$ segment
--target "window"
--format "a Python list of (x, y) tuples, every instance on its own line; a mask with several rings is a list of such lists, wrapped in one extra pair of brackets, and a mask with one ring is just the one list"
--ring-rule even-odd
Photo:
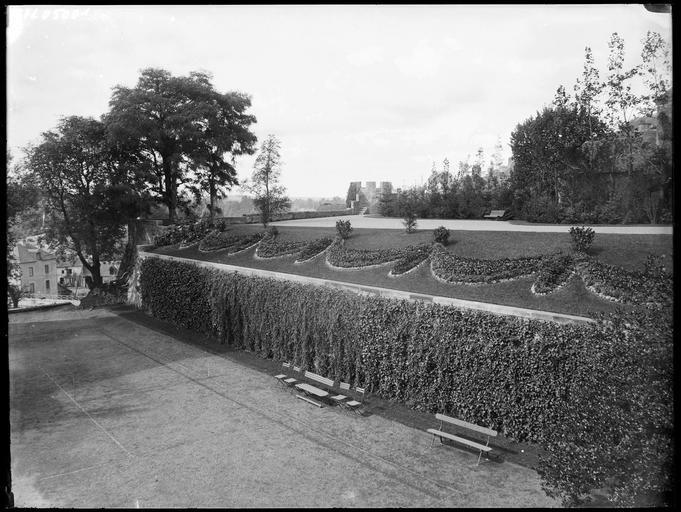
[(30, 284), (29, 282), (29, 291), (31, 294), (35, 293), (35, 285), (32, 281)]
[(72, 275), (72, 268), (71, 270), (70, 268), (66, 270), (66, 274), (69, 276)]
[(59, 280), (60, 284), (62, 284), (63, 286), (64, 282), (64, 278), (62, 277), (61, 276)]
[(34, 267), (28, 267), (29, 275), (29, 277), (32, 277), (34, 275), (33, 268)]
[(47, 264), (43, 267), (45, 268), (45, 273), (48, 274), (49, 274), (49, 264)]
[(111, 275), (115, 275), (117, 272), (117, 270), (115, 266), (110, 266), (109, 269), (109, 274)]
[(48, 280), (45, 281), (45, 286), (46, 292), (49, 291), (50, 291), (50, 281)]

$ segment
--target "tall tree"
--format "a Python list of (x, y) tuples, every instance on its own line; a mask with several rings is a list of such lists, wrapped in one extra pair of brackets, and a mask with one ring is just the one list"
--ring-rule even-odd
[[(110, 103), (110, 127), (114, 136), (122, 140), (131, 139), (137, 143), (141, 155), (148, 161), (153, 173), (153, 178), (148, 184), (151, 192), (168, 207), (170, 223), (176, 222), (178, 208), (186, 203), (179, 190), (192, 180), (192, 170), (207, 165), (211, 148), (216, 158), (222, 148), (215, 144), (207, 144), (207, 140), (214, 142), (221, 139), (223, 124), (228, 124), (236, 118), (232, 115), (225, 115), (235, 103), (234, 98), (226, 98), (215, 91), (211, 83), (211, 77), (208, 73), (192, 72), (187, 76), (174, 76), (162, 69), (149, 68), (143, 70), (135, 88), (115, 86)], [(239, 117), (244, 112), (236, 112), (236, 117), (246, 123), (256, 121), (251, 116), (248, 120)], [(221, 173), (227, 168), (224, 159), (219, 166)], [(214, 133), (214, 137), (205, 138), (207, 129)]]
[(607, 118), (612, 129), (620, 134), (619, 138), (625, 148), (626, 158), (626, 168), (629, 175), (634, 173), (634, 155), (637, 133), (631, 121), (639, 109), (642, 99), (632, 91), (632, 79), (639, 74), (639, 66), (627, 69), (624, 65), (625, 52), (624, 47), (624, 41), (615, 31), (612, 35), (608, 45), (610, 51), (608, 61), (608, 74), (606, 82), (608, 96), (606, 100), (607, 112)]
[(642, 66), (641, 72), (644, 83), (647, 87), (647, 92), (643, 97), (644, 109), (644, 113), (649, 116), (653, 116), (657, 109), (657, 103), (662, 100), (671, 87), (671, 68), (670, 51), (668, 45), (662, 38), (659, 33), (648, 31), (646, 36), (643, 41), (643, 47), (641, 52)]
[(193, 175), (190, 188), (198, 198), (205, 191), (209, 198), (210, 225), (214, 223), (215, 214), (220, 212), (217, 203), (232, 186), (239, 184), (234, 166), (236, 156), (255, 153), (256, 136), (250, 131), (250, 124), (257, 122), (254, 116), (245, 113), (251, 105), (250, 97), (242, 93), (233, 92), (225, 94), (214, 94), (214, 108), (207, 110), (207, 121), (204, 126), (203, 133), (190, 156), (193, 163)]
[(260, 152), (254, 164), (254, 170), (252, 174), (251, 183), (247, 184), (247, 189), (255, 194), (254, 204), (260, 213), (262, 224), (266, 227), (275, 214), (286, 211), (290, 208), (291, 202), (286, 195), (286, 190), (279, 182), (281, 174), (281, 160), (280, 151), (281, 143), (275, 136), (270, 134), (261, 146)]
[(74, 251), (83, 265), (92, 275), (92, 287), (102, 286), (100, 264), (103, 260), (112, 259), (119, 255), (124, 231), (111, 195), (111, 179), (105, 162), (108, 158), (105, 127), (102, 122), (89, 118), (71, 116), (61, 120), (56, 131), (45, 132), (39, 145), (27, 149), (26, 165), (35, 184), (43, 193), (47, 201), (50, 213), (46, 240), (62, 254), (67, 248)]

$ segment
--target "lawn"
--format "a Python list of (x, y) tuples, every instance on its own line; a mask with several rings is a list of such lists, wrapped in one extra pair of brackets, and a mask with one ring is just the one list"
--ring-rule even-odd
[[(445, 284), (433, 278), (428, 265), (424, 265), (412, 272), (397, 278), (388, 276), (391, 265), (358, 270), (335, 270), (326, 265), (324, 256), (316, 257), (306, 263), (294, 265), (295, 255), (272, 259), (254, 259), (255, 248), (229, 256), (223, 251), (201, 254), (196, 245), (180, 250), (176, 245), (156, 249), (155, 252), (189, 258), (274, 271), (422, 293), (585, 316), (614, 310), (616, 304), (600, 298), (587, 290), (579, 277), (573, 277), (564, 288), (546, 296), (535, 296), (529, 290), (535, 278), (529, 277), (494, 284), (476, 285)], [(450, 242), (446, 249), (461, 257), (484, 259), (514, 258), (552, 253), (557, 251), (570, 252), (570, 235), (566, 233), (550, 233), (450, 231)], [(642, 270), (647, 254), (665, 255), (672, 262), (672, 235), (637, 235), (597, 234), (590, 253), (604, 263), (621, 266), (629, 270)], [(355, 228), (346, 243), (347, 247), (358, 249), (398, 248), (432, 242), (432, 231), (423, 230), (410, 234), (395, 230), (363, 229)], [(280, 241), (309, 241), (325, 236), (335, 236), (336, 228), (289, 227), (277, 227)], [(262, 225), (234, 225), (229, 230), (235, 234), (262, 231)]]

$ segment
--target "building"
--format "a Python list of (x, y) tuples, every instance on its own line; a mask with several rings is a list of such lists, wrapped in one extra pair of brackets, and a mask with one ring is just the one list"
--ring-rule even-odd
[(361, 181), (355, 181), (350, 184), (356, 191), (355, 197), (350, 206), (355, 214), (360, 212), (369, 213), (376, 212), (380, 199), (385, 195), (390, 195), (393, 191), (393, 187), (391, 182), (387, 181), (380, 181), (377, 188), (376, 181), (367, 181), (363, 187)]
[[(58, 258), (56, 254), (39, 245), (38, 237), (34, 236), (20, 241), (16, 245), (14, 252), (20, 271), (21, 287), (24, 292), (37, 295), (69, 295), (80, 290), (87, 291), (87, 281), (91, 274), (82, 264), (77, 257), (73, 256), (64, 259)], [(120, 263), (113, 261), (100, 262), (100, 272), (104, 283), (115, 280)]]
[(16, 258), (20, 269), (22, 290), (28, 293), (43, 295), (54, 295), (59, 294), (58, 287), (59, 270), (57, 266), (57, 259), (56, 255), (46, 251), (41, 248), (30, 245), (17, 244), (15, 250)]

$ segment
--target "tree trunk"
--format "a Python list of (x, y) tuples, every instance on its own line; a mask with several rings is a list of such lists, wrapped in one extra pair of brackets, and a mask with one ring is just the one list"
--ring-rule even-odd
[(216, 189), (214, 180), (210, 179), (209, 185), (210, 189), (209, 191), (210, 195), (209, 219), (210, 226), (214, 226), (215, 214), (216, 193)]
[(127, 228), (128, 233), (126, 246), (117, 275), (117, 280), (123, 279), (127, 282), (132, 273), (132, 270), (135, 264), (137, 256), (137, 245), (139, 233), (139, 227), (137, 221), (133, 220), (128, 223)]
[(171, 163), (169, 158), (165, 157), (163, 159), (163, 173), (164, 173), (166, 204), (168, 206), (169, 214), (169, 224), (175, 224), (176, 220), (177, 197)]
[(101, 273), (99, 254), (93, 254), (93, 263), (91, 272), (92, 276), (92, 284), (93, 288), (100, 288), (103, 284)]

